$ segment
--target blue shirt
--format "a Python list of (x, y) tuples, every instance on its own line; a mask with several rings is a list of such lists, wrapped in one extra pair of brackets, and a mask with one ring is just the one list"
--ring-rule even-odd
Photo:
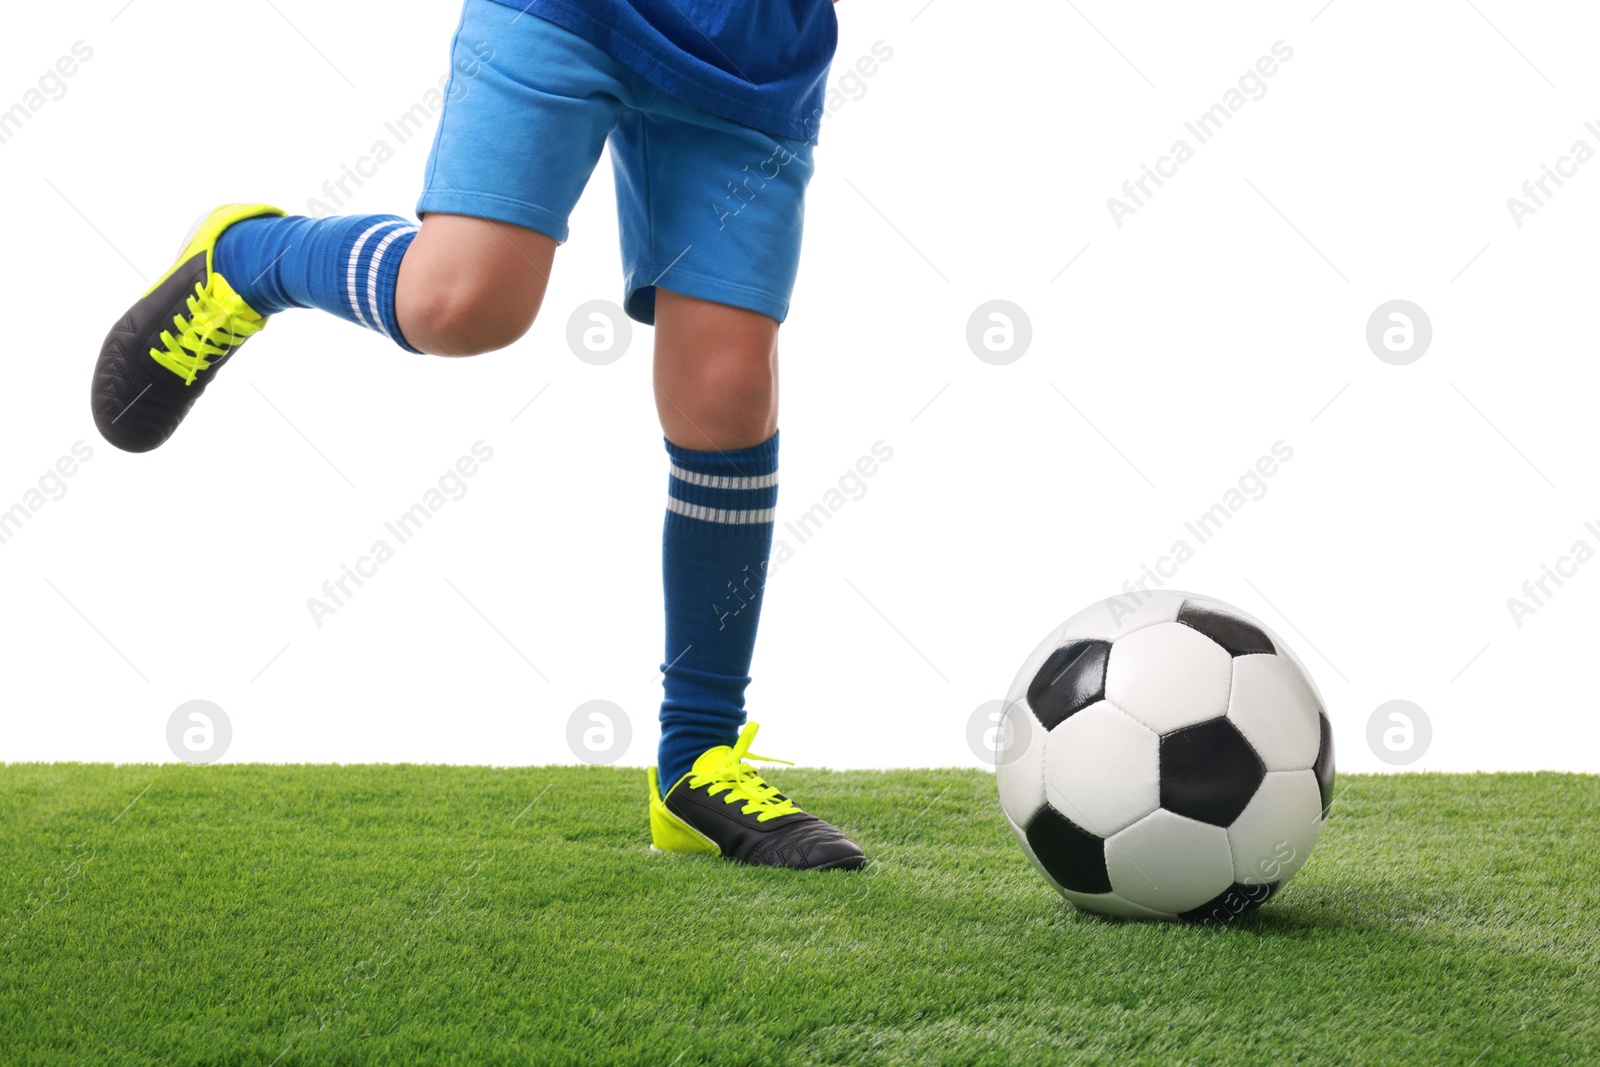
[(496, 0), (576, 33), (667, 93), (715, 115), (782, 139), (815, 143), (823, 112), (826, 81), (837, 43), (837, 23), (831, 0)]

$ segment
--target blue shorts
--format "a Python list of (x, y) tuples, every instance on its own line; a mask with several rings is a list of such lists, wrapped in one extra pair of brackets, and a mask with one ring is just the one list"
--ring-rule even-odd
[(814, 169), (811, 147), (799, 138), (789, 143), (721, 118), (669, 96), (582, 38), (556, 25), (491, 0), (467, 0), (454, 45), (451, 81), (417, 210), (486, 218), (525, 227), (565, 242), (569, 218), (608, 140), (615, 170), (627, 313), (643, 323), (654, 322), (655, 287), (755, 311), (782, 322), (787, 314), (799, 260), (806, 188)]

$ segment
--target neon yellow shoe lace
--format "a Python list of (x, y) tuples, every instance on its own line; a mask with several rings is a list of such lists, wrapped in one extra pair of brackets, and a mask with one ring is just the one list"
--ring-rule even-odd
[(186, 299), (188, 316), (176, 315), (173, 320), (175, 331), (163, 331), (160, 336), (161, 346), (150, 350), (150, 355), (156, 362), (184, 379), (185, 385), (192, 385), (198, 373), (212, 367), (211, 357), (221, 357), (263, 328), (267, 319), (256, 312), (238, 295), (221, 275), (213, 272), (205, 283), (196, 282), (195, 293)]
[(735, 746), (718, 762), (692, 772), (689, 783), (691, 789), (709, 784), (708, 793), (714, 796), (727, 792), (723, 803), (731, 804), (743, 800), (742, 814), (757, 814), (757, 822), (766, 822), (785, 815), (800, 813), (801, 809), (775, 787), (765, 782), (755, 769), (743, 761), (747, 759), (793, 765), (789, 761), (752, 754), (749, 750), (759, 725), (750, 722), (741, 731)]

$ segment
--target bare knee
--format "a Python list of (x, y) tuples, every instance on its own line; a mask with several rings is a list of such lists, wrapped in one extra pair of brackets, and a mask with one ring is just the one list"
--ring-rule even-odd
[[(774, 431), (777, 418), (777, 378), (776, 353), (746, 348), (712, 349), (675, 375), (669, 396), (657, 399), (692, 427), (693, 435), (705, 439), (695, 447), (727, 449), (745, 447), (765, 441)], [(670, 417), (663, 411), (664, 422)]]
[(655, 375), (658, 413), (668, 440), (686, 448), (727, 450), (753, 446), (770, 438), (775, 430), (778, 416), (778, 322), (763, 314), (658, 289), (656, 302)]
[(456, 357), (481, 355), (508, 347), (524, 336), (534, 321), (538, 308), (503, 291), (498, 284), (471, 279), (458, 279), (426, 285), (404, 304), (401, 326), (407, 340), (415, 347), (434, 355)]
[(506, 348), (524, 336), (538, 314), (556, 245), (554, 240), (542, 234), (501, 223), (463, 216), (429, 214), (402, 262), (397, 283), (396, 310), (403, 335), (414, 348), (441, 356), (471, 356)]
[(759, 420), (764, 418), (775, 402), (776, 371), (774, 354), (748, 351), (713, 352), (700, 365), (698, 386), (705, 407), (715, 411), (725, 412), (729, 418), (747, 417)]

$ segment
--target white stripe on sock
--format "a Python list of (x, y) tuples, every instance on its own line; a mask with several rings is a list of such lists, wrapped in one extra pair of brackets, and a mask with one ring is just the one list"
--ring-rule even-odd
[(708, 475), (683, 469), (674, 464), (669, 470), (672, 476), (693, 485), (721, 489), (748, 490), (766, 488), (778, 484), (778, 472), (760, 476), (730, 476)]
[(710, 522), (736, 525), (770, 523), (775, 521), (775, 508), (753, 509), (715, 509), (682, 501), (670, 496), (667, 501), (668, 510), (687, 517)]
[(360, 324), (370, 329), (371, 325), (363, 315), (358, 298), (357, 279), (359, 257), (370, 237), (385, 227), (403, 224), (399, 220), (391, 219), (375, 224), (362, 234), (354, 245), (347, 266), (347, 294), (352, 308)]
[(369, 309), (378, 329), (387, 337), (393, 339), (382, 318), (377, 301), (377, 288), (380, 264), (389, 246), (398, 238), (419, 232), (419, 227), (408, 226), (385, 235), (374, 252), (369, 268), (368, 287)]

